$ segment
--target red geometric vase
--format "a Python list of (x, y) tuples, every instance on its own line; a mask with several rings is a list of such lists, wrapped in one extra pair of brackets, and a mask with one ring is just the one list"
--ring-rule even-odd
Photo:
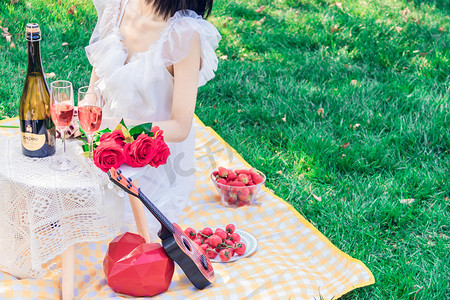
[(125, 233), (116, 237), (109, 245), (103, 264), (104, 271), (107, 278), (108, 285), (116, 292), (138, 297), (152, 296), (167, 291), (172, 279), (174, 271), (174, 261), (168, 257), (160, 243), (146, 243), (142, 236), (128, 232)]

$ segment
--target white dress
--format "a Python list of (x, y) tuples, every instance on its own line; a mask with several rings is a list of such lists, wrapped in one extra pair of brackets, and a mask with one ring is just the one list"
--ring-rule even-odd
[[(107, 116), (140, 120), (144, 122), (163, 121), (171, 119), (173, 88), (173, 77), (165, 67), (175, 64), (187, 56), (195, 33), (199, 33), (201, 44), (201, 55), (202, 65), (199, 75), (199, 86), (203, 85), (213, 77), (219, 61), (214, 51), (217, 47), (221, 37), (216, 28), (193, 11), (188, 10), (176, 12), (174, 16), (168, 19), (166, 28), (160, 35), (159, 39), (149, 47), (147, 51), (133, 54), (127, 63), (128, 52), (122, 42), (123, 38), (118, 27), (128, 0), (121, 5), (121, 0), (93, 0), (98, 13), (98, 21), (86, 50), (87, 56), (99, 79), (96, 84), (100, 89), (107, 102), (103, 110), (103, 115)], [(155, 168), (149, 168), (144, 175), (137, 180), (144, 193), (163, 213), (171, 222), (178, 222), (183, 210), (189, 201), (189, 195), (195, 184), (195, 172), (194, 157), (195, 135), (192, 127), (186, 140), (179, 143), (168, 143), (171, 153), (166, 165)], [(147, 220), (153, 241), (160, 227), (154, 216), (147, 212)], [(129, 203), (125, 212), (126, 222), (132, 222), (133, 218)]]

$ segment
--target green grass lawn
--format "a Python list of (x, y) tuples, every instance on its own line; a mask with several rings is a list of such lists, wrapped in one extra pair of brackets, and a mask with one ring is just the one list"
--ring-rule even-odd
[[(217, 53), (221, 58), (215, 79), (200, 89), (196, 113), (205, 124), (213, 128), (252, 165), (268, 176), (267, 186), (290, 203), (343, 251), (365, 263), (373, 272), (377, 284), (350, 292), (342, 299), (450, 299), (450, 113), (450, 0), (342, 0), (338, 3), (326, 0), (285, 0), (273, 1), (251, 0), (217, 0), (210, 21), (219, 29), (223, 38)], [(45, 71), (57, 74), (53, 79), (69, 79), (77, 88), (88, 83), (91, 69), (84, 52), (96, 19), (95, 9), (89, 1), (76, 0), (70, 1), (41, 0), (23, 1), (12, 5), (3, 0), (0, 6), (0, 25), (8, 28), (15, 46), (11, 47), (4, 37), (0, 41), (0, 117), (16, 116), (26, 69), (26, 45), (23, 34), (26, 22), (39, 22), (43, 31), (42, 54)], [(71, 5), (77, 6), (75, 15), (66, 14)], [(264, 4), (264, 11), (256, 12)]]

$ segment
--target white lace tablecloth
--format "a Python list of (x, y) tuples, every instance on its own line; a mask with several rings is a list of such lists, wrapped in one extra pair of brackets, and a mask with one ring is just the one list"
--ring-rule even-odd
[[(43, 276), (46, 272), (42, 266), (63, 252), (67, 247), (77, 243), (97, 241), (114, 237), (118, 232), (121, 226), (123, 210), (123, 201), (114, 190), (106, 188), (108, 181), (107, 176), (96, 167), (92, 162), (81, 155), (81, 148), (76, 140), (68, 142), (67, 149), (69, 157), (77, 163), (77, 168), (69, 171), (56, 171), (50, 168), (51, 161), (55, 156), (44, 158), (30, 158), (23, 155), (19, 136), (0, 138), (0, 243), (1, 247), (0, 270), (19, 278), (37, 278)], [(57, 139), (58, 145), (58, 151), (56, 155), (61, 155), (61, 141)]]

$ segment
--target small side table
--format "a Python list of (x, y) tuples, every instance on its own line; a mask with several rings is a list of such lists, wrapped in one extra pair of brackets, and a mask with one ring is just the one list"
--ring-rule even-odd
[[(62, 300), (70, 300), (74, 299), (74, 280), (75, 276), (74, 271), (74, 246), (69, 246), (64, 252), (62, 256)], [(151, 243), (151, 239), (147, 222), (144, 209), (146, 209), (139, 199), (129, 194), (128, 195), (135, 221), (138, 233), (140, 235), (145, 239), (147, 243)], [(138, 187), (137, 179), (145, 173), (150, 166), (146, 166), (141, 168), (132, 168), (126, 165), (122, 165), (120, 168), (126, 178), (131, 178), (134, 186)]]
[[(35, 159), (26, 157), (22, 154), (20, 138), (17, 134), (11, 137), (1, 139), (0, 146), (0, 195), (0, 221), (2, 225), (0, 232), (0, 242), (2, 246), (2, 259), (0, 263), (0, 269), (18, 278), (36, 278), (45, 275), (46, 271), (42, 268), (43, 264), (62, 254), (62, 293), (64, 299), (74, 299), (74, 245), (84, 242), (92, 242), (110, 239), (116, 236), (122, 225), (123, 201), (116, 192), (107, 188), (108, 181), (107, 176), (90, 161), (81, 156), (81, 148), (76, 141), (68, 143), (68, 155), (79, 166), (74, 170), (62, 172), (51, 169), (50, 164), (53, 157)], [(136, 218), (144, 237), (148, 238), (143, 228), (146, 222), (142, 207), (135, 203)]]
[[(74, 189), (68, 189), (61, 193), (56, 193), (55, 185), (64, 190), (63, 186), (52, 180), (43, 180), (32, 183), (32, 178), (43, 174), (47, 171), (46, 166), (37, 168), (32, 167), (38, 163), (48, 163), (53, 158), (37, 159), (25, 158), (21, 153), (18, 128), (1, 128), (2, 136), (0, 146), (1, 153), (0, 160), (1, 167), (0, 172), (0, 208), (3, 204), (7, 209), (0, 211), (0, 217), (4, 230), (0, 232), (0, 240), (11, 247), (12, 256), (9, 260), (4, 256), (0, 264), (1, 269), (19, 278), (29, 278), (43, 276), (43, 270), (35, 270), (32, 265), (40, 267), (39, 261), (49, 261), (58, 255), (61, 251), (52, 252), (48, 255), (40, 255), (43, 247), (32, 238), (37, 232), (43, 233), (42, 229), (45, 224), (50, 224), (51, 233), (58, 231), (64, 225), (55, 218), (47, 223), (43, 218), (38, 224), (31, 222), (36, 213), (44, 213), (52, 206), (42, 207), (42, 202), (47, 202), (53, 197), (65, 196), (73, 194)], [(102, 203), (108, 197), (108, 212), (114, 211), (111, 207), (112, 198), (120, 198), (108, 192), (106, 196), (74, 197), (78, 206), (65, 211), (64, 217), (70, 217), (70, 211), (76, 211), (74, 215), (85, 215), (98, 217), (104, 207)], [(68, 243), (68, 246), (60, 245), (62, 252), (62, 299), (74, 299), (74, 243)], [(103, 232), (98, 231), (96, 235), (83, 240), (83, 234), (87, 235), (90, 231), (80, 229), (78, 238), (85, 242), (113, 238), (120, 228), (122, 219), (118, 216), (111, 215), (99, 220), (102, 225)], [(138, 232), (147, 242), (151, 242), (143, 205), (137, 197), (129, 196)], [(137, 179), (145, 172), (146, 168), (132, 168), (124, 166), (123, 171), (130, 177), (135, 179), (133, 183), (137, 186)], [(94, 176), (95, 171), (89, 183), (96, 185), (107, 184), (106, 176)], [(78, 155), (82, 167), (99, 172), (94, 165)], [(47, 196), (33, 203), (32, 198), (43, 194), (43, 189), (52, 190)], [(1, 123), (11, 126), (17, 126), (18, 122), (17, 118)], [(17, 169), (12, 166), (12, 162), (24, 159), (25, 163), (17, 163), (21, 167)], [(74, 185), (80, 184), (79, 179), (76, 175), (72, 180)], [(69, 148), (69, 156), (78, 157), (70, 151), (78, 148)], [(35, 191), (30, 193), (23, 193), (23, 189)], [(88, 202), (93, 199), (97, 199), (97, 202)], [(16, 182), (14, 178), (24, 179)], [(65, 236), (70, 236), (70, 232), (66, 232)], [(16, 169), (11, 173), (10, 168)], [(56, 174), (59, 179), (61, 174)]]
[[(74, 299), (75, 282), (74, 259), (74, 246), (72, 245), (65, 250), (62, 255), (62, 300), (70, 300)], [(144, 237), (147, 243), (151, 243), (151, 240), (143, 205), (138, 198), (131, 195), (129, 195), (130, 202), (135, 220), (138, 233), (143, 237)], [(133, 179), (133, 184), (138, 187), (137, 181)]]

